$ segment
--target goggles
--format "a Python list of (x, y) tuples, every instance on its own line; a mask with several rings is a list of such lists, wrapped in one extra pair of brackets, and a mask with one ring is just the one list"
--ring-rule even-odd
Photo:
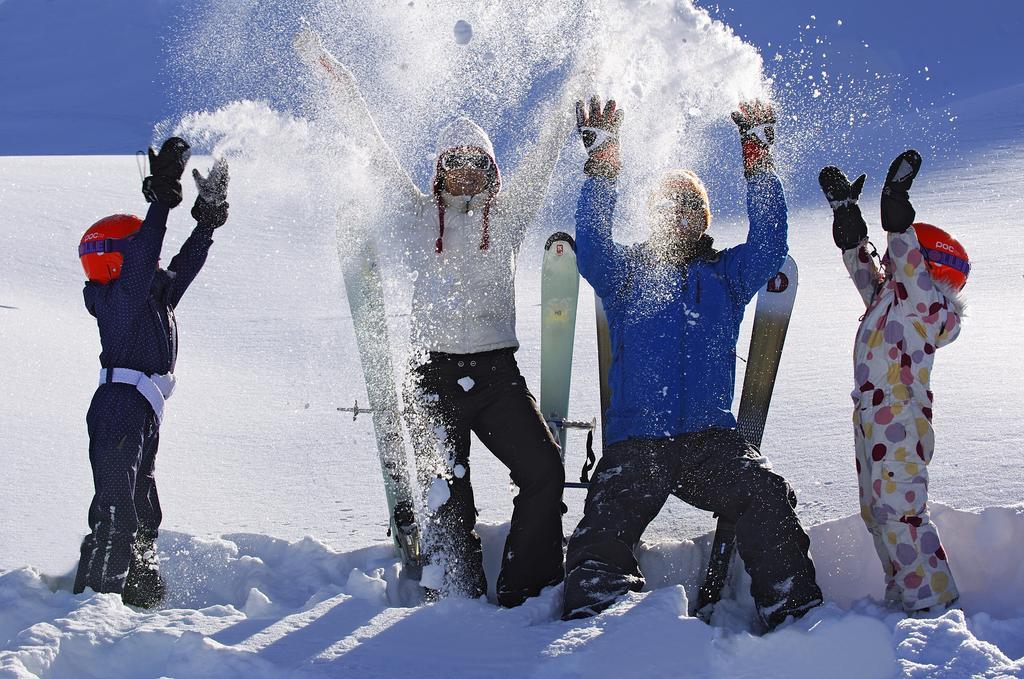
[(928, 262), (939, 265), (949, 267), (961, 273), (966, 277), (970, 272), (970, 263), (951, 253), (941, 251), (923, 246), (920, 246), (920, 250)]
[(484, 171), (488, 170), (492, 167), (492, 162), (490, 157), (484, 154), (478, 153), (447, 153), (442, 156), (440, 161), (442, 169), (447, 170), (472, 169)]
[(692, 193), (674, 192), (659, 195), (651, 203), (651, 207), (659, 211), (673, 209), (679, 207), (683, 207), (695, 211), (703, 210), (705, 206), (701, 197)]
[(121, 253), (127, 250), (127, 245), (134, 239), (134, 235), (119, 239), (98, 239), (85, 242), (79, 245), (79, 258), (89, 254), (98, 254)]

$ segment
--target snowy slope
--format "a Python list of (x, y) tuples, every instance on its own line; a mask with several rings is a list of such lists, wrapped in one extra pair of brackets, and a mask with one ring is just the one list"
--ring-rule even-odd
[[(307, 197), (308, 185), (286, 175), (271, 188), (264, 179), (266, 154), (233, 165), (232, 220), (218, 235), (209, 263), (181, 308), (180, 390), (169, 413), (159, 462), (167, 527), (212, 536), (225, 530), (255, 530), (293, 539), (310, 533), (339, 547), (383, 538), (384, 518), (369, 420), (352, 423), (334, 409), (365, 397), (335, 253), (332, 210)], [(19, 483), (0, 497), (4, 536), (0, 567), (29, 564), (63, 568), (71, 563), (90, 490), (83, 416), (94, 386), (98, 343), (94, 323), (81, 305), (79, 266), (73, 251), (83, 227), (110, 211), (142, 209), (134, 160), (129, 157), (0, 159), (4, 238), (21, 255), (0, 271), (0, 352), (20, 358), (8, 364), (3, 388), (9, 405), (0, 413), (6, 459)], [(1024, 426), (1015, 414), (1024, 410), (1014, 328), (1021, 328), (1021, 244), (991, 235), (1009, 230), (1022, 201), (1014, 186), (1021, 162), (997, 147), (962, 168), (926, 168), (915, 195), (920, 214), (958, 232), (970, 246), (976, 266), (968, 289), (969, 315), (962, 337), (939, 356), (935, 378), (938, 453), (932, 468), (934, 497), (963, 509), (1024, 499), (1024, 481), (1009, 451), (1024, 441)], [(849, 468), (849, 350), (860, 304), (830, 240), (826, 207), (793, 213), (791, 248), (801, 267), (801, 287), (764, 448), (799, 491), (804, 519), (815, 522), (853, 511), (856, 494)], [(526, 251), (518, 276), (520, 360), (530, 384), (538, 383), (539, 290), (538, 259)], [(572, 401), (575, 415), (591, 418), (597, 411), (591, 296), (583, 285)], [(511, 508), (505, 472), (483, 449), (474, 458), (483, 521), (504, 522)], [(254, 107), (236, 114), (268, 139), (301, 139), (307, 128)], [(678, 534), (680, 517), (687, 532), (708, 528), (707, 517), (673, 502), (654, 528), (658, 535)], [(408, 283), (394, 282), (394, 337), (404, 339)], [(184, 210), (174, 212), (166, 253), (185, 238), (190, 222)], [(742, 225), (720, 224), (714, 228), (722, 245), (743, 238)], [(41, 461), (68, 472), (57, 481), (36, 473)], [(867, 191), (876, 193), (883, 167), (862, 167), (871, 174)], [(559, 224), (537, 226), (538, 239)], [(61, 493), (44, 492), (59, 481)]]
[[(0, 352), (7, 356), (0, 423), (8, 484), (0, 499), (0, 578), (1, 668), (27, 668), (46, 676), (104, 676), (112, 658), (135, 671), (187, 676), (276, 676), (283, 672), (401, 676), (428, 649), (437, 655), (427, 676), (515, 671), (558, 677), (641, 667), (666, 675), (685, 662), (697, 676), (734, 676), (745, 667), (762, 676), (791, 676), (793, 655), (806, 659), (807, 676), (821, 676), (824, 666), (840, 676), (967, 676), (987, 668), (993, 676), (1015, 676), (1022, 632), (1021, 509), (987, 509), (981, 515), (936, 511), (955, 569), (965, 588), (966, 619), (954, 612), (938, 623), (908, 621), (860, 599), (881, 594), (880, 570), (856, 516), (814, 528), (814, 553), (831, 606), (765, 644), (747, 635), (751, 607), (741, 599), (716, 630), (681, 615), (704, 560), (707, 538), (687, 543), (711, 528), (711, 518), (672, 500), (647, 534), (644, 561), (653, 588), (593, 623), (556, 623), (557, 589), (518, 611), (500, 611), (480, 602), (448, 602), (425, 608), (391, 608), (384, 597), (395, 567), (384, 533), (385, 515), (369, 421), (350, 422), (333, 409), (363, 396), (334, 249), (332, 219), (304, 196), (300, 183), (268, 189), (257, 157), (233, 165), (233, 220), (218, 234), (211, 259), (181, 308), (181, 386), (169, 409), (158, 468), (166, 519), (159, 549), (175, 593), (166, 610), (142, 614), (123, 608), (111, 597), (70, 596), (58, 576), (73, 567), (90, 491), (84, 422), (98, 350), (93, 321), (81, 307), (75, 245), (83, 226), (106, 212), (141, 208), (132, 157), (0, 159), (4, 239), (19, 256), (0, 272)], [(968, 323), (961, 338), (940, 355), (935, 378), (938, 451), (932, 466), (933, 498), (961, 509), (1020, 503), (1024, 481), (1012, 454), (1023, 442), (1021, 377), (1015, 357), (1022, 275), (1020, 245), (990, 235), (1007, 231), (1021, 205), (1014, 178), (1024, 167), (997, 148), (962, 168), (940, 168), (922, 175), (915, 197), (920, 212), (960, 232), (974, 256)], [(800, 493), (802, 518), (810, 524), (851, 514), (857, 509), (848, 428), (849, 345), (859, 306), (828, 236), (828, 212), (817, 208), (792, 215), (792, 251), (801, 264), (801, 288), (764, 449)], [(476, 449), (474, 475), (492, 577), (510, 507), (506, 474), (484, 450)], [(527, 253), (518, 280), (522, 368), (532, 384), (538, 381), (538, 271)], [(581, 417), (596, 413), (590, 296), (582, 295), (573, 406)], [(168, 249), (182, 241), (190, 223), (181, 209), (173, 216)], [(743, 237), (740, 225), (718, 224), (718, 238), (727, 244)], [(569, 495), (568, 530), (578, 518), (583, 497)], [(304, 126), (294, 121), (271, 129), (301, 138)], [(394, 332), (401, 338), (405, 319), (398, 301)], [(882, 168), (865, 167), (874, 179), (867, 190), (876, 192)], [(628, 658), (618, 651), (625, 642), (637, 645)]]

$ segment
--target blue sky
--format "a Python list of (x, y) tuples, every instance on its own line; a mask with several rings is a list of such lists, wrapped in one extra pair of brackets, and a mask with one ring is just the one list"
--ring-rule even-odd
[[(209, 0), (111, 0), (101, 3), (83, 3), (76, 0), (5, 0), (0, 7), (0, 155), (131, 153), (151, 136), (154, 124), (191, 108), (217, 106), (225, 101), (198, 101), (178, 94), (195, 91), (180, 73), (174, 74), (165, 66), (170, 38)], [(798, 62), (821, 61), (834, 77), (874, 78), (874, 74), (904, 74), (898, 96), (911, 95), (916, 106), (939, 105), (1024, 81), (1020, 66), (1020, 36), (1024, 34), (1024, 3), (1006, 1), (966, 3), (914, 1), (849, 3), (836, 10), (836, 3), (745, 1), (718, 3), (697, 2), (734, 27), (737, 33), (762, 50), (769, 71), (778, 75)], [(261, 5), (255, 1), (238, 7)], [(812, 50), (800, 56), (801, 47)]]
[(1021, 38), (1024, 33), (1024, 3), (1013, 0), (965, 2), (946, 0), (901, 0), (895, 3), (872, 0), (845, 3), (823, 2), (765, 2), (761, 0), (732, 0), (728, 2), (697, 0), (698, 4), (733, 27), (737, 34), (760, 49), (766, 60), (779, 49), (797, 45), (799, 36), (804, 35), (806, 44), (813, 45), (815, 36), (829, 38), (832, 70), (837, 73), (860, 74), (865, 72), (900, 73), (915, 76), (927, 65), (929, 81), (915, 79), (921, 91), (937, 95), (949, 92), (965, 97), (1024, 82), (1024, 73), (1021, 69)]

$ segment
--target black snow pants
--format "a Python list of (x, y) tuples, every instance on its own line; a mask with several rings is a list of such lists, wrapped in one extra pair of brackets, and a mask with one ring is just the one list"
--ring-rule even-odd
[(512, 607), (539, 593), (543, 587), (560, 582), (563, 576), (563, 536), (561, 522), (561, 498), (564, 476), (558, 447), (519, 370), (512, 349), (469, 354), (430, 354), (430, 359), (412, 370), (407, 399), (419, 480), (425, 491), (427, 514), (423, 544), (430, 564), (443, 570), (441, 593), (477, 597), (486, 593), (480, 539), (474, 530), (476, 515), (469, 461), (471, 431), (508, 469), (518, 489), (496, 588), (499, 604)]
[(132, 560), (133, 547), (137, 539), (151, 543), (155, 540), (162, 517), (154, 476), (155, 459), (159, 441), (159, 425), (151, 406), (133, 385), (115, 383), (98, 386), (86, 417), (90, 441), (89, 452), (95, 491), (89, 510), (88, 520), (91, 532), (82, 543), (80, 560), (74, 586), (74, 593), (80, 593), (87, 587), (96, 592), (122, 593)]
[(808, 553), (809, 541), (795, 513), (795, 495), (786, 480), (769, 470), (763, 457), (733, 429), (711, 429), (664, 439), (630, 439), (608, 446), (594, 474), (586, 500), (584, 516), (570, 539), (566, 559), (564, 619), (586, 617), (604, 610), (625, 592), (641, 590), (645, 582), (633, 552), (648, 524), (655, 518), (671, 493), (694, 506), (736, 521), (737, 548), (751, 578), (751, 592), (763, 620), (771, 629), (791, 614), (799, 615), (823, 600)]

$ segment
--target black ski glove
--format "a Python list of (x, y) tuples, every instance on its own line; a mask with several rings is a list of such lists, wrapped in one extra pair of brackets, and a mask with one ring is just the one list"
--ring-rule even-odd
[(229, 205), (226, 201), (227, 184), (229, 180), (228, 165), (224, 159), (218, 159), (214, 164), (207, 177), (203, 178), (197, 169), (193, 169), (193, 175), (199, 194), (191, 210), (192, 217), (201, 225), (217, 229), (227, 221)]
[(741, 102), (739, 110), (732, 113), (732, 118), (738, 127), (741, 139), (744, 167), (744, 177), (749, 178), (764, 171), (774, 171), (771, 147), (775, 139), (774, 126), (777, 122), (772, 104), (756, 99), (751, 102)]
[(614, 100), (609, 100), (602, 109), (600, 98), (594, 94), (589, 103), (589, 112), (583, 101), (576, 102), (576, 113), (577, 127), (588, 155), (583, 171), (589, 176), (614, 179), (620, 171), (619, 145), (618, 134), (623, 118), (623, 111), (617, 108)]
[(170, 137), (162, 145), (158, 154), (150, 147), (148, 151), (151, 175), (144, 179), (142, 189), (143, 194), (147, 202), (157, 202), (170, 208), (174, 208), (182, 201), (181, 176), (190, 157), (190, 145), (180, 137)]
[(881, 225), (886, 232), (903, 233), (913, 224), (916, 213), (910, 201), (908, 192), (921, 166), (922, 157), (916, 150), (910, 149), (901, 154), (890, 164), (881, 196)]
[(867, 237), (867, 227), (857, 203), (867, 176), (863, 173), (851, 184), (843, 171), (834, 166), (826, 166), (819, 174), (819, 183), (833, 211), (833, 236), (835, 243), (840, 249), (845, 250), (856, 247)]

